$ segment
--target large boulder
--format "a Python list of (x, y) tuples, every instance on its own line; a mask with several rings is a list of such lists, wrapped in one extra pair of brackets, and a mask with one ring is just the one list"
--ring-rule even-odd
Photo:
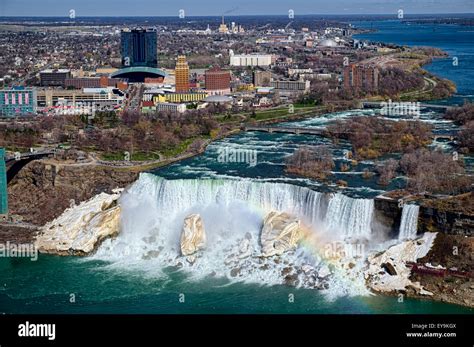
[(117, 203), (121, 190), (117, 190), (112, 194), (101, 193), (89, 200), (65, 210), (59, 217), (42, 227), (35, 241), (35, 245), (39, 252), (56, 254), (61, 255), (87, 255), (93, 252), (103, 239), (115, 236), (119, 233), (121, 209)]
[(282, 254), (297, 247), (298, 244), (304, 236), (304, 232), (300, 224), (300, 221), (286, 213), (270, 212), (264, 219), (263, 227), (261, 233), (260, 240), (262, 247), (262, 252), (264, 257), (268, 257)]
[(180, 246), (182, 255), (187, 256), (192, 255), (201, 249), (205, 247), (206, 241), (206, 236), (202, 220), (199, 214), (193, 214), (185, 218), (183, 228), (181, 235)]
[(416, 263), (418, 259), (423, 258), (430, 250), (436, 237), (437, 233), (425, 233), (420, 239), (405, 241), (390, 247), (383, 252), (368, 256), (368, 266), (364, 273), (368, 286), (373, 290), (377, 292), (393, 292), (404, 291), (408, 288), (416, 289), (417, 292), (422, 295), (433, 295), (432, 293), (424, 289), (419, 282), (412, 282), (410, 278), (411, 274), (411, 268), (407, 265), (410, 263)]

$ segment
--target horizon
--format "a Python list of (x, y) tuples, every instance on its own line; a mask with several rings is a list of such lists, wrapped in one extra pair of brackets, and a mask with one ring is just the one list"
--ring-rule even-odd
[(71, 9), (75, 10), (77, 17), (122, 17), (130, 14), (134, 17), (155, 17), (169, 17), (178, 16), (179, 10), (184, 10), (187, 17), (200, 17), (230, 15), (235, 16), (279, 16), (286, 16), (289, 10), (294, 10), (295, 16), (320, 15), (338, 16), (351, 15), (396, 15), (398, 10), (402, 9), (407, 16), (414, 15), (451, 15), (470, 14), (474, 13), (474, 3), (469, 0), (453, 0), (448, 3), (442, 0), (419, 0), (415, 2), (407, 0), (401, 0), (397, 2), (390, 0), (364, 0), (357, 2), (350, 0), (335, 0), (329, 3), (321, 0), (309, 2), (305, 0), (274, 0), (270, 3), (265, 0), (256, 2), (252, 0), (242, 0), (238, 3), (223, 3), (219, 0), (205, 0), (198, 3), (191, 0), (178, 0), (172, 3), (158, 3), (154, 0), (140, 0), (132, 3), (126, 0), (103, 0), (99, 2), (92, 0), (82, 0), (79, 4), (71, 0), (2, 0), (0, 4), (0, 17), (68, 17)]
[[(373, 13), (363, 14), (357, 13), (335, 14), (331, 13), (323, 14), (312, 13), (312, 14), (295, 15), (295, 20), (298, 17), (309, 17), (313, 16), (330, 17), (340, 17), (355, 16), (359, 17), (372, 16), (388, 16), (386, 17), (393, 16), (395, 21), (396, 19), (393, 13)], [(152, 16), (146, 15), (137, 15), (133, 16), (125, 15), (83, 15), (81, 16), (76, 16), (75, 19), (80, 18), (173, 18), (178, 17), (175, 15), (156, 15)], [(474, 16), (474, 12), (468, 12), (464, 13), (458, 12), (454, 12), (450, 13), (419, 13), (405, 14), (404, 17), (430, 16), (443, 17), (455, 15)], [(286, 18), (289, 16), (280, 14), (246, 14), (234, 15), (230, 14), (228, 15), (224, 15), (225, 18), (246, 17), (279, 17)], [(65, 16), (25, 15), (9, 15), (7, 16), (0, 16), (0, 18), (70, 18)], [(193, 15), (187, 16), (183, 19), (190, 18), (207, 18), (212, 17), (221, 18), (223, 15), (216, 14), (211, 15)]]

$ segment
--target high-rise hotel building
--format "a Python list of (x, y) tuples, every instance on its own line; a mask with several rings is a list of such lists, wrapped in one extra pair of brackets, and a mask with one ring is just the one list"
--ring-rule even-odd
[(230, 71), (226, 70), (223, 70), (216, 66), (210, 69), (205, 72), (205, 88), (207, 93), (211, 95), (223, 95), (230, 94), (230, 86), (231, 78)]
[(129, 67), (147, 67), (156, 68), (158, 64), (157, 47), (157, 33), (155, 29), (143, 29), (140, 28), (136, 29), (124, 29), (121, 33), (121, 44), (122, 66), (126, 68)]
[(176, 93), (184, 93), (188, 92), (190, 88), (189, 77), (189, 66), (186, 60), (186, 56), (179, 56), (177, 62), (175, 70), (175, 87)]
[(8, 202), (7, 181), (7, 174), (5, 162), (5, 150), (4, 148), (0, 148), (0, 216), (6, 216), (8, 213)]
[(344, 88), (349, 89), (360, 90), (368, 92), (372, 92), (377, 90), (379, 86), (379, 82), (380, 76), (378, 67), (374, 65), (368, 64), (358, 63), (360, 64), (352, 64), (344, 68), (343, 77), (344, 75)]
[(37, 105), (37, 92), (35, 88), (14, 87), (0, 90), (0, 117), (12, 117), (26, 115), (33, 115), (36, 113)]

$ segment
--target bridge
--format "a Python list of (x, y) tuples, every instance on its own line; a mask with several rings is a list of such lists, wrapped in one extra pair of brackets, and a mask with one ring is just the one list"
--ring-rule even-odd
[(55, 151), (53, 150), (42, 150), (38, 151), (33, 151), (22, 153), (17, 153), (12, 156), (6, 156), (4, 159), (7, 171), (7, 183), (9, 183), (23, 167), (27, 165), (31, 161), (54, 155)]
[[(392, 107), (396, 107), (396, 105), (400, 102), (394, 101), (391, 102), (393, 103), (385, 102), (375, 102), (363, 101), (362, 104), (363, 107), (381, 107), (385, 105), (387, 106), (392, 105)], [(419, 103), (416, 104), (422, 108), (426, 108), (437, 109), (446, 110), (454, 108), (454, 106), (443, 105), (439, 104)]]
[(55, 152), (51, 150), (32, 151), (25, 153), (17, 153), (13, 156), (5, 156), (5, 148), (0, 148), (0, 217), (5, 217), (8, 213), (8, 196), (7, 185), (25, 165), (34, 160), (53, 155)]
[(244, 130), (247, 131), (268, 132), (269, 133), (289, 133), (299, 135), (301, 134), (306, 135), (314, 135), (323, 136), (328, 135), (326, 128), (312, 128), (292, 127), (288, 127), (266, 126), (244, 126)]
[[(336, 133), (330, 132), (324, 127), (318, 128), (287, 127), (269, 126), (248, 126), (246, 124), (243, 128), (244, 131), (252, 131), (272, 133), (287, 133), (299, 135), (312, 135), (326, 137), (332, 137), (330, 136)], [(458, 130), (452, 130), (441, 133), (433, 133), (430, 137), (434, 140), (440, 140), (440, 139), (452, 141), (455, 139), (458, 134)], [(351, 134), (351, 132), (339, 132), (336, 134), (340, 135), (347, 136)]]
[(432, 140), (436, 141), (439, 140), (445, 140), (454, 141), (457, 136), (459, 131), (457, 130), (451, 130), (441, 133), (433, 133), (431, 136)]
[(4, 160), (7, 165), (12, 162), (15, 161), (30, 160), (28, 161), (39, 159), (47, 156), (54, 155), (55, 151), (53, 150), (42, 150), (40, 151), (33, 151), (22, 153), (18, 153), (15, 155), (10, 156), (6, 156), (5, 155)]

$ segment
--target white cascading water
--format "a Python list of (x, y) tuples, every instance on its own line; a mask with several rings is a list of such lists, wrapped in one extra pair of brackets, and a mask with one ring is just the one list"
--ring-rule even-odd
[(403, 207), (398, 239), (401, 241), (403, 240), (412, 239), (416, 238), (417, 232), (418, 219), (419, 211), (419, 206), (412, 204), (405, 204)]
[[(369, 199), (353, 199), (340, 194), (324, 194), (302, 187), (278, 183), (264, 183), (247, 180), (208, 180), (204, 179), (180, 180), (166, 180), (151, 174), (141, 174), (139, 180), (126, 191), (121, 198), (122, 214), (122, 229), (118, 238), (106, 240), (92, 258), (111, 262), (111, 266), (161, 274), (164, 268), (176, 266), (189, 273), (189, 277), (204, 278), (209, 275), (256, 283), (273, 284), (285, 283), (283, 272), (303, 273), (295, 269), (314, 269), (316, 276), (310, 275), (299, 281), (299, 286), (316, 287), (312, 280), (317, 278), (317, 270), (324, 265), (316, 251), (302, 247), (281, 257), (283, 261), (261, 257), (261, 248), (259, 240), (263, 219), (270, 211), (286, 212), (297, 217), (316, 234), (327, 235), (326, 240), (343, 240), (347, 237), (369, 237), (371, 220), (373, 212), (373, 201)], [(179, 241), (184, 219), (195, 212), (202, 217), (207, 239), (207, 246), (198, 256), (195, 262), (189, 263), (180, 253)], [(242, 244), (247, 247), (243, 258)]]
[(334, 194), (330, 200), (325, 220), (325, 224), (327, 229), (341, 232), (346, 238), (363, 238), (370, 239), (371, 228), (374, 206), (374, 201), (371, 199), (353, 199), (341, 194)]

